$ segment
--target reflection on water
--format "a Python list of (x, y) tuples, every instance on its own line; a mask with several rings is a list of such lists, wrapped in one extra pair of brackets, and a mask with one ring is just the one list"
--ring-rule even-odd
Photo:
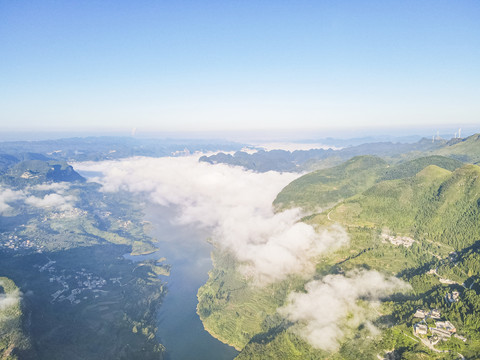
[(166, 263), (171, 264), (171, 273), (169, 277), (164, 277), (167, 282), (168, 292), (159, 311), (158, 336), (167, 349), (167, 360), (185, 360), (189, 359), (202, 360), (210, 360), (214, 359), (223, 360), (233, 359), (238, 353), (234, 348), (228, 346), (213, 338), (209, 333), (204, 330), (203, 325), (196, 313), (197, 300), (196, 295), (199, 287), (205, 283), (208, 277), (208, 272), (212, 266), (210, 255), (211, 245), (206, 242), (209, 232), (190, 225), (174, 225), (170, 222), (175, 218), (172, 209), (158, 206), (149, 206), (146, 219), (152, 223), (152, 236), (158, 239), (159, 252), (149, 256), (155, 258), (166, 257)]

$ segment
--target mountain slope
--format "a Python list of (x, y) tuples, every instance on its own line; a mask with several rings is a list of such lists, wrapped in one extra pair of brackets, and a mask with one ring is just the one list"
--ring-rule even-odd
[(430, 165), (435, 165), (444, 169), (451, 171), (453, 171), (460, 167), (464, 165), (464, 163), (458, 160), (442, 156), (436, 155), (421, 157), (416, 159), (401, 163), (391, 168), (389, 168), (385, 175), (380, 180), (389, 180), (400, 179), (410, 177), (415, 175), (419, 172), (426, 167)]
[[(286, 300), (285, 288), (302, 289), (302, 281), (288, 285), (280, 283), (267, 289), (248, 287), (249, 295), (243, 297), (237, 286), (228, 283), (229, 278), (235, 277), (235, 266), (226, 267), (215, 257), (215, 266), (206, 285), (199, 292), (199, 313), (208, 308), (208, 316), (224, 320), (224, 327), (215, 328), (216, 336), (243, 349), (237, 359), (372, 359), (394, 349), (396, 358), (452, 359), (460, 353), (468, 359), (475, 359), (480, 352), (480, 294), (480, 255), (480, 167), (471, 164), (458, 167), (458, 162), (439, 157), (427, 157), (382, 170), (382, 163), (371, 158), (355, 159), (341, 167), (316, 172), (294, 181), (287, 194), (297, 205), (305, 201), (307, 206), (314, 206), (323, 200), (311, 196), (316, 185), (324, 187), (320, 192), (335, 186), (337, 180), (349, 183), (349, 179), (369, 170), (369, 166), (356, 166), (365, 161), (375, 169), (375, 163), (381, 170), (375, 185), (336, 204), (330, 211), (307, 217), (303, 221), (321, 227), (338, 223), (349, 232), (350, 244), (318, 260), (315, 279), (320, 279), (328, 274), (343, 274), (359, 268), (370, 269), (402, 278), (412, 286), (410, 293), (388, 299), (379, 306), (374, 326), (380, 330), (375, 337), (368, 333), (368, 327), (360, 326), (344, 337), (337, 352), (329, 353), (315, 349), (300, 338), (291, 325), (271, 310)], [(446, 353), (436, 352), (424, 346), (412, 333), (413, 326), (418, 320), (413, 316), (418, 308), (441, 310), (443, 320), (452, 321), (457, 327), (457, 333), (466, 338), (466, 342), (452, 336), (437, 345), (435, 349), (449, 349)], [(450, 167), (453, 171), (434, 165), (428, 165), (412, 176), (390, 180), (380, 180), (381, 176), (403, 177), (430, 162)], [(445, 299), (455, 290), (459, 292), (459, 299), (454, 305)], [(246, 312), (254, 321), (247, 328), (242, 321)], [(262, 332), (252, 333), (254, 323)], [(237, 341), (238, 333), (243, 335), (242, 341)]]
[(435, 165), (443, 169), (452, 171), (464, 165), (461, 161), (437, 155), (417, 158), (394, 166), (389, 165), (379, 157), (366, 155), (355, 157), (340, 165), (330, 168), (315, 171), (299, 178), (288, 185), (279, 193), (274, 201), (274, 205), (278, 210), (296, 206), (309, 210), (325, 209), (342, 200), (365, 191), (379, 181), (408, 178), (413, 176), (429, 165)]
[(48, 160), (50, 161), (38, 160), (26, 160), (16, 164), (10, 168), (7, 174), (10, 178), (10, 182), (27, 181), (33, 183), (48, 181), (59, 182), (63, 181), (70, 182), (80, 181), (81, 182), (87, 181), (73, 169), (74, 168), (63, 161)]
[(433, 151), (432, 153), (435, 154), (450, 157), (462, 161), (476, 164), (480, 162), (480, 134), (475, 134), (463, 139), (454, 139), (441, 148)]
[(375, 156), (360, 156), (355, 157), (340, 165), (332, 168), (319, 170), (303, 176), (286, 186), (277, 196), (273, 204), (279, 209), (287, 208), (293, 206), (299, 206), (309, 210), (313, 210), (317, 208), (324, 208), (334, 204), (340, 200), (351, 196), (372, 186), (377, 180), (386, 171), (388, 164), (383, 160)]
[(480, 167), (475, 165), (466, 165), (452, 172), (438, 167), (434, 165), (430, 165), (413, 177), (405, 179), (384, 181), (377, 184), (363, 193), (348, 200), (338, 206), (329, 213), (329, 219), (354, 226), (386, 227), (395, 232), (414, 235), (419, 237), (441, 242), (459, 249), (470, 245), (480, 238), (479, 206), (480, 202)]

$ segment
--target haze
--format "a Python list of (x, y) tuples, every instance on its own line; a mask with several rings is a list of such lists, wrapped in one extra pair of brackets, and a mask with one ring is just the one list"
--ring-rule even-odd
[(8, 2), (0, 2), (0, 121), (4, 131), (59, 130), (68, 131), (129, 131), (134, 127), (146, 134), (154, 130), (162, 132), (264, 130), (345, 130), (354, 127), (385, 128), (415, 125), (434, 130), (447, 125), (454, 126), (451, 130), (477, 123), (480, 115), (480, 60), (480, 4), (476, 1), (405, 1), (333, 2), (299, 1), (291, 2), (261, 1), (225, 2), (217, 1), (195, 2), (108, 1), (104, 2)]

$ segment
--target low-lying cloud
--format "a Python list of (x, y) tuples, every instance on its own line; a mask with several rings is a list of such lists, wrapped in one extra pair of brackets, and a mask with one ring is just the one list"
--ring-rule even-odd
[(308, 282), (305, 286), (306, 293), (299, 293), (295, 292), (290, 294), (284, 307), (278, 309), (279, 313), (294, 323), (293, 330), (313, 346), (328, 351), (334, 351), (338, 349), (340, 340), (345, 334), (346, 329), (360, 325), (364, 320), (370, 328), (375, 329), (371, 323), (367, 321), (369, 311), (359, 303), (360, 299), (370, 302), (375, 302), (388, 294), (407, 289), (408, 285), (396, 277), (386, 277), (376, 271), (354, 271), (343, 275), (329, 275), (320, 280)]
[(22, 200), (25, 198), (25, 193), (22, 191), (18, 191), (7, 188), (5, 188), (0, 185), (0, 215), (3, 215), (8, 213), (11, 212), (12, 208), (11, 204), (17, 201)]
[[(0, 311), (2, 311), (6, 309), (19, 303), (21, 296), (21, 292), (17, 289), (7, 294), (0, 294)], [(0, 286), (4, 285), (3, 281), (0, 280)]]
[(62, 195), (55, 193), (51, 193), (53, 194), (48, 194), (43, 197), (30, 196), (24, 200), (26, 204), (32, 206), (39, 208), (53, 208), (64, 211), (73, 209), (73, 205), (76, 201), (76, 197), (69, 195)]
[(0, 185), (0, 215), (9, 216), (15, 213), (15, 206), (23, 205), (23, 204), (39, 208), (52, 209), (63, 211), (72, 209), (77, 199), (74, 195), (66, 195), (66, 192), (69, 188), (69, 184), (64, 182), (60, 183), (50, 183), (40, 184), (26, 188), (22, 190), (14, 190)]
[(328, 250), (346, 243), (348, 238), (344, 230), (339, 227), (317, 231), (311, 226), (297, 221), (301, 216), (300, 210), (295, 209), (276, 214), (272, 211), (272, 203), (279, 191), (298, 176), (298, 174), (273, 172), (257, 173), (240, 168), (221, 164), (213, 165), (199, 161), (197, 156), (177, 158), (134, 158), (117, 161), (75, 164), (76, 169), (101, 172), (105, 175), (94, 180), (103, 184), (104, 191), (113, 192), (123, 190), (139, 194), (145, 194), (155, 203), (166, 206), (175, 205), (181, 210), (177, 222), (185, 224), (195, 224), (212, 229), (212, 239), (220, 248), (233, 252), (242, 263), (241, 270), (244, 274), (262, 283), (281, 280), (290, 274), (300, 274), (311, 275), (314, 270), (314, 258)]
[(63, 194), (67, 190), (70, 188), (70, 184), (67, 182), (56, 182), (52, 183), (45, 183), (36, 185), (31, 187), (31, 190), (40, 191), (47, 191), (54, 192), (58, 194)]

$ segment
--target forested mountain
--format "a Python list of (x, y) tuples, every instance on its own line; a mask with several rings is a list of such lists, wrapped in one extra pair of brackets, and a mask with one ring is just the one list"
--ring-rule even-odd
[(326, 208), (333, 205), (340, 200), (349, 197), (370, 187), (387, 171), (388, 167), (387, 162), (378, 157), (369, 155), (355, 157), (340, 165), (334, 167), (316, 171), (303, 176), (291, 183), (280, 192), (274, 202), (274, 205), (280, 208), (300, 206), (308, 210), (314, 210), (317, 208)]
[(433, 142), (427, 139), (422, 139), (415, 143), (403, 143), (381, 142), (357, 145), (343, 148), (337, 150), (331, 149), (319, 149), (288, 151), (284, 150), (274, 150), (268, 151), (260, 150), (254, 153), (248, 153), (241, 151), (237, 151), (233, 155), (222, 153), (208, 156), (204, 156), (199, 160), (214, 164), (218, 163), (222, 163), (244, 167), (251, 170), (262, 172), (274, 170), (277, 171), (296, 171), (300, 172), (331, 167), (351, 158), (357, 156), (369, 155), (383, 157), (399, 158), (397, 160), (401, 160), (400, 155), (414, 157), (419, 154), (440, 149), (448, 143), (444, 140), (440, 140)]
[(443, 139), (432, 140), (424, 138), (414, 143), (403, 143), (381, 142), (364, 144), (346, 147), (337, 150), (329, 149), (295, 150), (297, 151), (276, 150), (268, 151), (260, 150), (254, 153), (247, 153), (239, 150), (233, 154), (220, 153), (208, 156), (204, 156), (199, 160), (214, 164), (222, 163), (244, 167), (248, 169), (260, 172), (271, 171), (296, 171), (300, 172), (326, 168), (341, 164), (344, 161), (356, 156), (370, 155), (382, 157), (392, 163), (396, 163), (427, 156), (439, 155), (467, 163), (476, 163), (480, 161), (480, 135), (476, 134), (463, 139), (455, 138), (448, 141)]
[[(373, 323), (378, 332), (374, 336), (365, 324), (344, 325), (344, 335), (337, 350), (331, 351), (315, 348), (295, 330), (297, 325), (285, 321), (276, 311), (287, 303), (289, 291), (300, 291), (309, 280), (296, 277), (264, 287), (250, 287), (239, 273), (240, 264), (226, 254), (215, 253), (216, 262), (207, 283), (199, 292), (199, 313), (207, 328), (218, 337), (242, 350), (237, 359), (371, 359), (381, 357), (396, 359), (455, 359), (461, 357), (476, 359), (480, 351), (480, 167), (447, 157), (430, 155), (390, 166), (382, 159), (368, 156), (354, 158), (336, 167), (316, 171), (301, 177), (284, 188), (274, 202), (277, 209), (300, 206), (309, 211), (328, 209), (307, 217), (302, 220), (320, 229), (336, 224), (346, 228), (350, 238), (349, 244), (318, 259), (315, 279), (344, 274), (361, 269), (375, 270), (384, 274), (392, 274), (411, 285), (410, 290), (383, 299), (375, 311)], [(440, 328), (443, 323), (456, 325), (456, 329), (444, 336)], [(425, 324), (427, 329), (424, 335), (416, 334), (414, 329)], [(425, 311), (424, 319), (417, 316), (419, 310)], [(438, 310), (438, 315), (428, 315)]]

